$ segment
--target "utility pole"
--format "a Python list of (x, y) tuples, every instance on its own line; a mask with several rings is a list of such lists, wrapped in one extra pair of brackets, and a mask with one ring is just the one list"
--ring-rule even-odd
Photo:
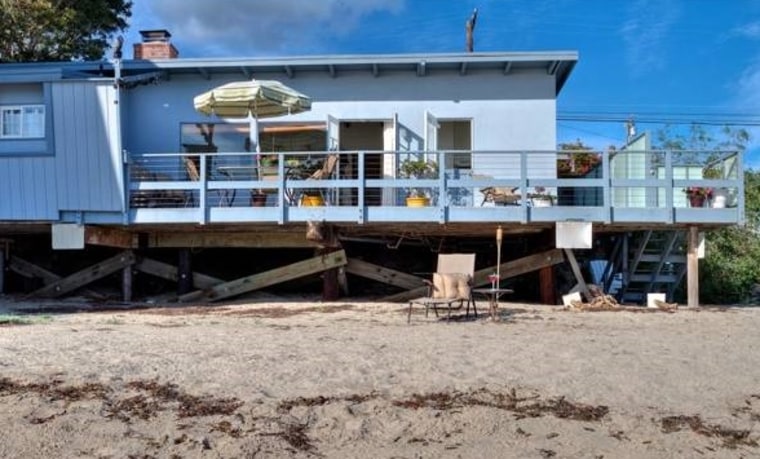
[(467, 52), (473, 52), (473, 35), (476, 24), (477, 17), (478, 11), (476, 7), (471, 16), (466, 23), (466, 46)]

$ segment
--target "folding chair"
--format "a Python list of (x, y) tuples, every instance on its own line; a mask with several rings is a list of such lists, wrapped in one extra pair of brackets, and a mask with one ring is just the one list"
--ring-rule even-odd
[(469, 316), (469, 309), (471, 303), (477, 318), (477, 309), (472, 294), (472, 282), (475, 270), (475, 254), (439, 254), (436, 271), (433, 275), (433, 281), (424, 280), (428, 287), (428, 293), (425, 297), (409, 300), (408, 323), (410, 323), (412, 306), (418, 304), (425, 307), (425, 315), (427, 316), (431, 306), (438, 318), (438, 307), (447, 307), (447, 321), (451, 319), (451, 309), (460, 309), (466, 301), (466, 317)]

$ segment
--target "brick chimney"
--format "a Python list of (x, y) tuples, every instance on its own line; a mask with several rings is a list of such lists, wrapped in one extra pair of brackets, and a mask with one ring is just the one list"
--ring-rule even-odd
[(178, 50), (171, 44), (170, 40), (171, 34), (166, 30), (162, 29), (160, 30), (143, 30), (139, 32), (142, 38), (142, 42), (133, 45), (134, 59), (144, 59), (148, 60), (157, 59), (174, 59), (178, 57)]

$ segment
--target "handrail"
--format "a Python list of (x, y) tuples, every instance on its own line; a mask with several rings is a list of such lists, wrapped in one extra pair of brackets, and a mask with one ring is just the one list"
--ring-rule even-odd
[[(260, 210), (265, 219), (284, 223), (305, 218), (306, 212), (282, 197), (287, 191), (300, 193), (310, 190), (332, 191), (333, 198), (326, 209), (318, 209), (325, 218), (349, 219), (361, 223), (372, 221), (428, 221), (442, 223), (453, 221), (489, 221), (495, 218), (492, 206), (483, 204), (481, 190), (488, 187), (508, 187), (521, 197), (515, 204), (499, 211), (510, 222), (582, 220), (612, 223), (623, 221), (659, 221), (663, 223), (684, 222), (734, 224), (743, 222), (743, 203), (742, 153), (713, 150), (676, 151), (668, 150), (599, 152), (593, 168), (584, 176), (564, 176), (557, 170), (557, 159), (575, 151), (320, 151), (263, 153), (277, 158), (276, 176), (253, 175), (244, 177), (222, 176), (216, 170), (243, 162), (255, 170), (255, 152), (184, 153), (168, 152), (131, 154), (125, 167), (130, 197), (128, 210), (161, 209), (160, 194), (183, 192), (195, 197), (190, 203), (163, 206), (177, 215), (194, 210), (197, 223), (219, 222), (220, 215), (231, 218), (222, 207), (227, 200), (214, 197), (232, 190), (230, 206), (240, 209), (250, 207), (245, 193), (233, 191), (261, 189), (274, 196), (267, 209)], [(317, 161), (335, 153), (341, 156), (337, 176), (322, 180), (295, 180), (286, 173), (290, 165), (309, 158)], [(734, 208), (710, 210), (689, 208), (684, 190), (691, 187), (733, 190), (736, 202)], [(432, 174), (402, 178), (397, 167), (405, 157), (429, 158), (441, 166)], [(420, 211), (402, 210), (404, 189), (423, 189), (433, 200), (432, 206)], [(731, 166), (737, 173), (719, 178), (701, 178), (705, 164), (715, 164), (716, 154), (723, 160), (734, 160)], [(181, 158), (191, 156), (199, 159), (199, 180), (189, 181), (179, 166)], [(532, 206), (531, 197), (543, 193), (553, 195), (556, 205), (548, 210)], [(454, 168), (449, 156), (455, 154), (460, 159), (469, 153), (469, 168)], [(246, 220), (258, 221), (256, 216), (244, 216)], [(684, 154), (689, 154), (689, 161), (683, 161)]]

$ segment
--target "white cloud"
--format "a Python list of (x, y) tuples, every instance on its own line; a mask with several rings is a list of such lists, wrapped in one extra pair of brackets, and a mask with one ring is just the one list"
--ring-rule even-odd
[(633, 75), (639, 76), (664, 67), (666, 60), (665, 44), (672, 27), (680, 15), (680, 7), (675, 0), (636, 0), (630, 3), (627, 14), (629, 18), (623, 23), (620, 32), (626, 45), (628, 65)]
[(760, 20), (759, 20), (734, 28), (732, 31), (732, 35), (737, 36), (753, 39), (760, 39)]
[(135, 0), (135, 13), (141, 12), (149, 18), (142, 17), (139, 24), (134, 24), (142, 28), (160, 28), (169, 30), (173, 36), (173, 40), (184, 57), (209, 56), (237, 56), (261, 54), (294, 54), (292, 47), (299, 49), (319, 49), (328, 47), (330, 38), (355, 33), (363, 17), (378, 12), (399, 13), (403, 8), (405, 0), (169, 0), (151, 1)]
[[(736, 82), (734, 89), (734, 98), (731, 104), (732, 109), (739, 113), (760, 113), (760, 57), (759, 57), (743, 71)], [(747, 154), (746, 161), (748, 166), (756, 169), (760, 169), (760, 128), (754, 127), (746, 128), (751, 136), (750, 143), (747, 149)]]

